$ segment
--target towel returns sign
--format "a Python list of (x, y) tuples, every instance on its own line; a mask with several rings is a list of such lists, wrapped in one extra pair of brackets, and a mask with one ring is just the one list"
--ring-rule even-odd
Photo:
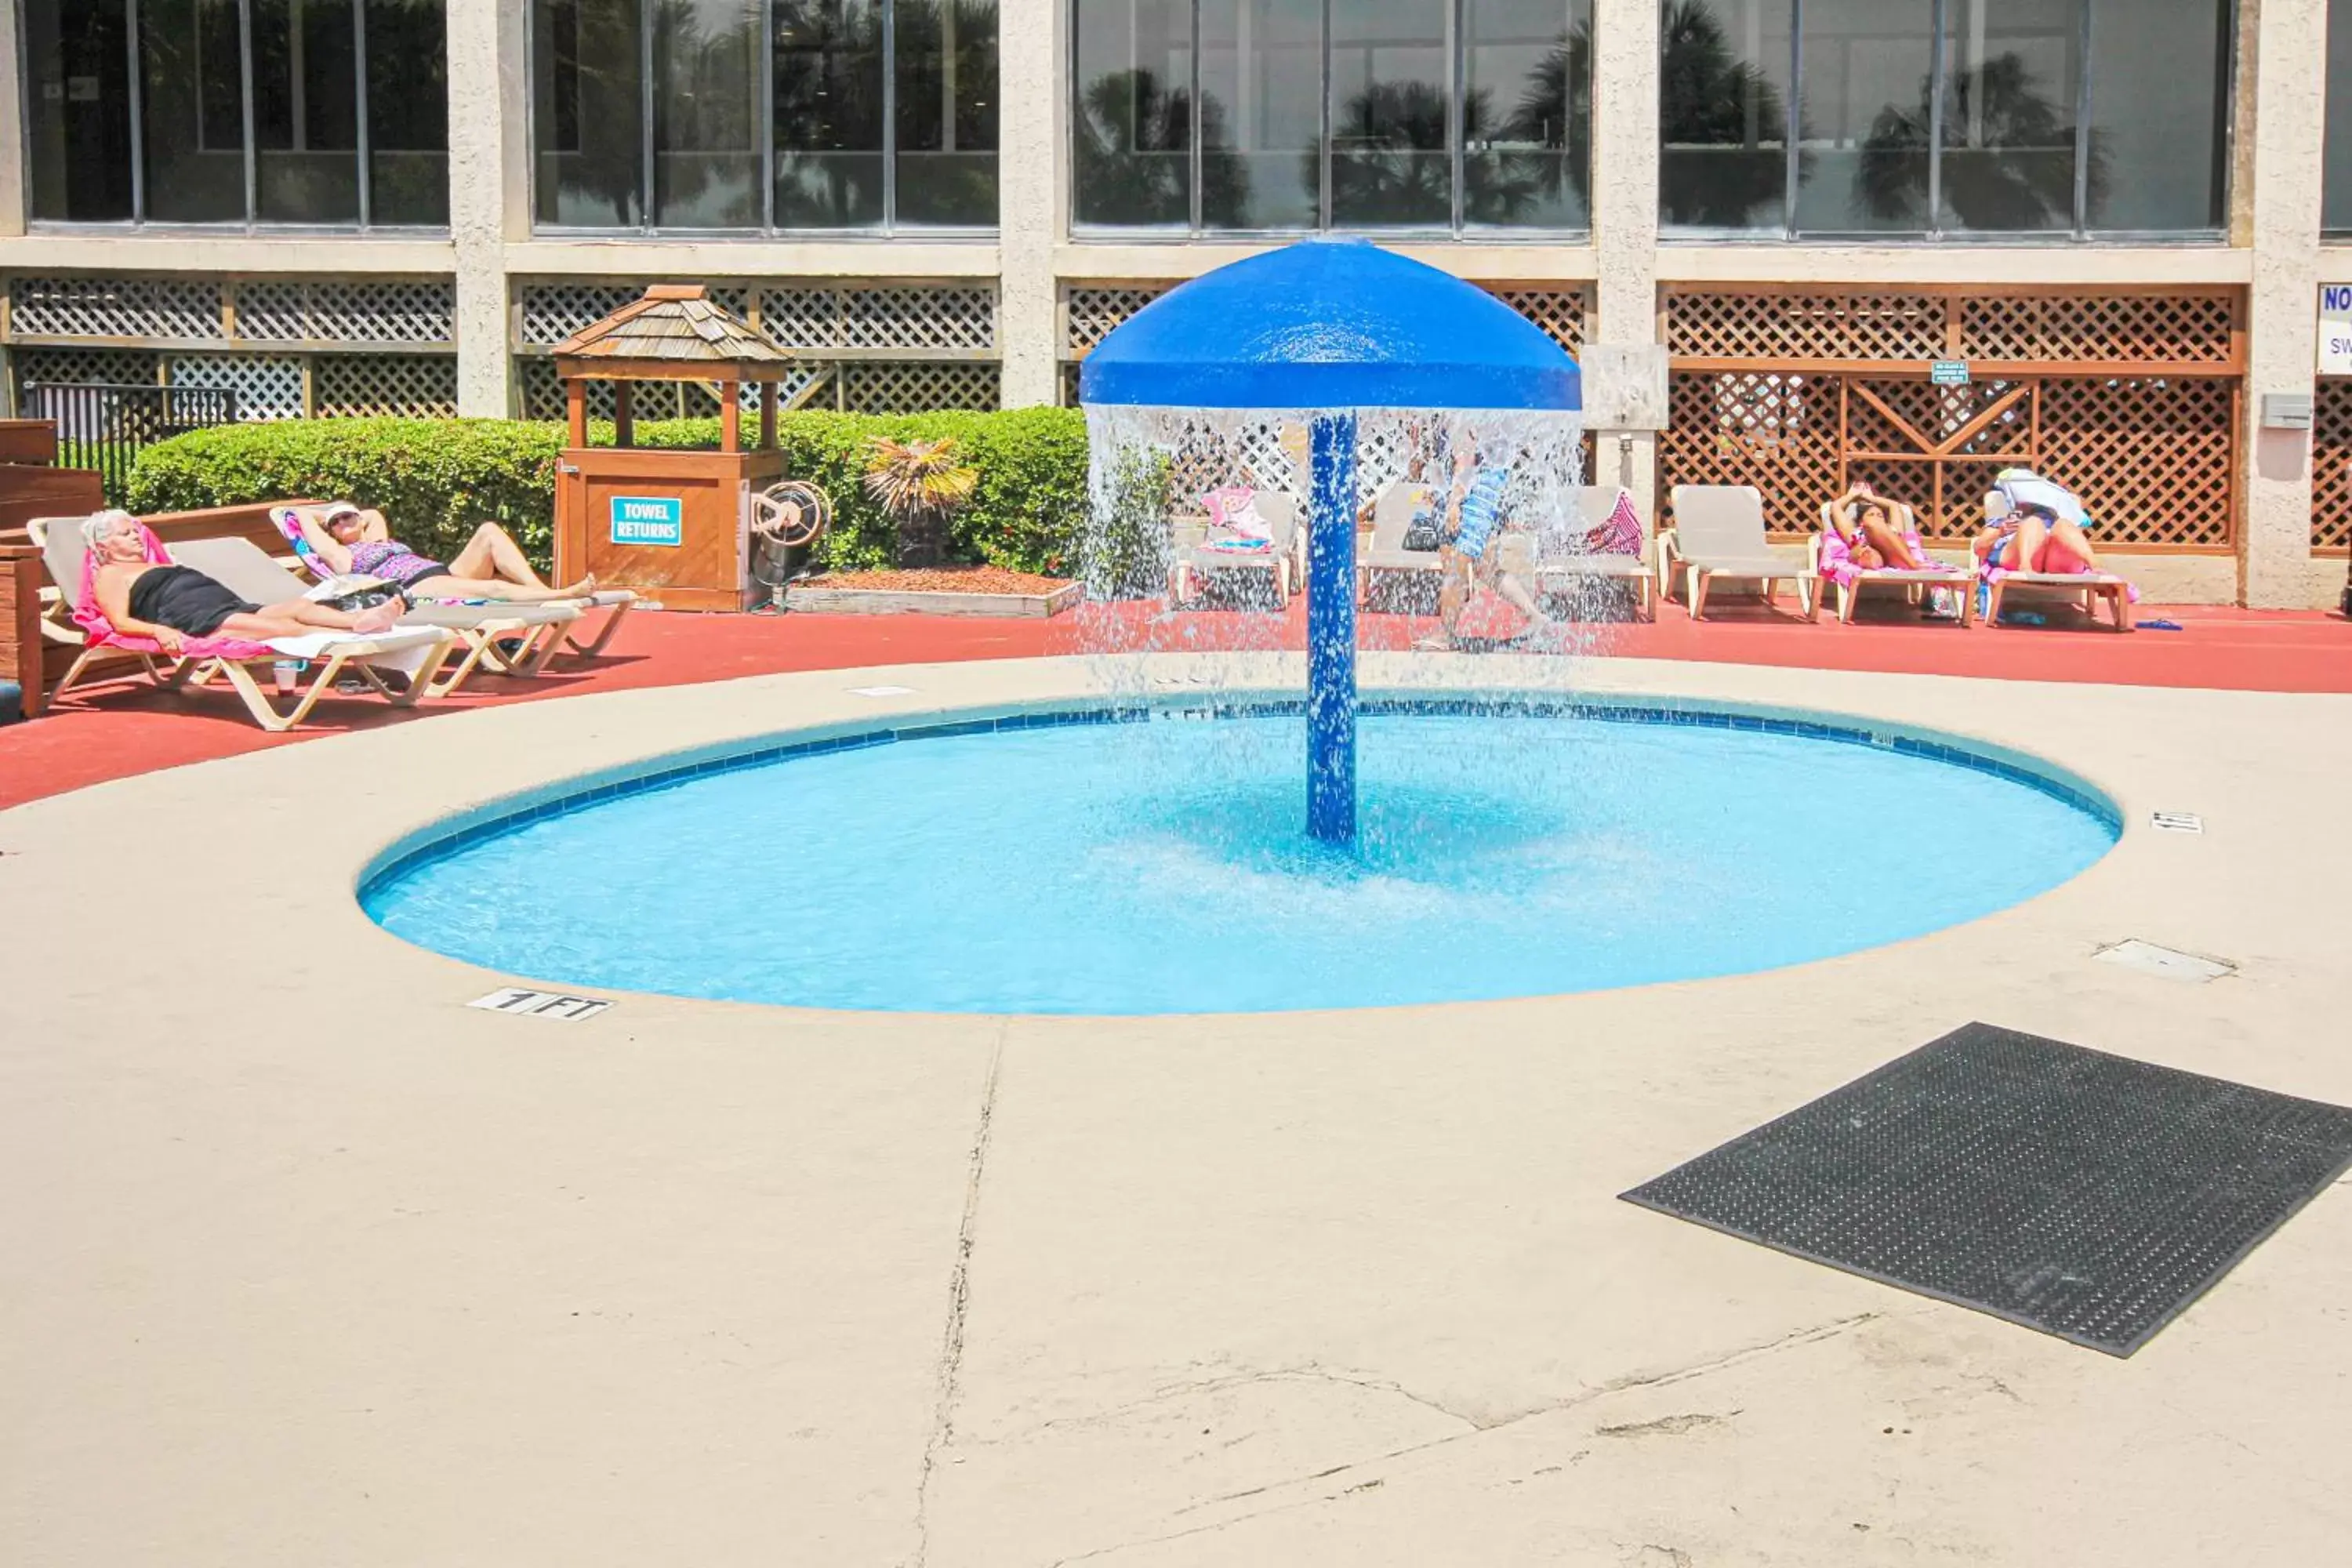
[(2352, 283), (2322, 286), (2317, 336), (2317, 373), (2323, 375), (2352, 375)]
[(674, 497), (635, 497), (615, 495), (610, 500), (610, 541), (614, 545), (679, 547), (683, 542), (682, 500)]

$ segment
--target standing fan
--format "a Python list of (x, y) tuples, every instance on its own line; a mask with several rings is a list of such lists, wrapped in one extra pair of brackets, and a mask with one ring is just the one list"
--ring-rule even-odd
[(751, 498), (750, 575), (770, 590), (768, 604), (756, 607), (769, 613), (783, 612), (789, 583), (806, 574), (814, 545), (824, 536), (833, 519), (833, 504), (824, 491), (807, 481), (784, 479)]

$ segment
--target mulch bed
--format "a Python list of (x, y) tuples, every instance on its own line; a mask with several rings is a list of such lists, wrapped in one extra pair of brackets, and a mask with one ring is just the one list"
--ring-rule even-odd
[(992, 566), (983, 565), (914, 570), (880, 570), (830, 574), (804, 580), (801, 586), (811, 588), (898, 592), (936, 592), (1027, 595), (1044, 595), (1067, 585), (1066, 581)]

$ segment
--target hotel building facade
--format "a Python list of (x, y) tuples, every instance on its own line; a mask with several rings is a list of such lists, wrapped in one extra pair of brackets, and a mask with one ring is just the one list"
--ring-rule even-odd
[(1594, 437), (1597, 478), (1625, 480), (1654, 521), (1677, 483), (1755, 483), (1788, 536), (1852, 479), (1909, 500), (1936, 536), (1964, 536), (1994, 470), (2026, 463), (2076, 489), (2152, 599), (2301, 607), (2335, 602), (2352, 544), (2352, 291), (2328, 292), (2352, 281), (2352, 22), (2309, 0), (0, 0), (0, 400), (27, 411), (45, 384), (234, 385), (245, 418), (409, 412), (555, 416), (550, 346), (655, 281), (706, 281), (804, 365), (788, 390), (800, 405), (880, 411), (1069, 402), (1087, 349), (1153, 295), (1211, 267), (1306, 233), (1370, 237), (1489, 289), (1568, 346), (1664, 344), (1671, 365), (1668, 427)]

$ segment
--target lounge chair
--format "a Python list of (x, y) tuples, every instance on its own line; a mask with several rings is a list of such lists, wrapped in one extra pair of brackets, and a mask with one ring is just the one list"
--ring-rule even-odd
[[(2095, 620), (2097, 604), (2104, 599), (2109, 608), (2115, 630), (2126, 633), (2136, 628), (2131, 605), (2137, 597), (2128, 580), (2101, 570), (2069, 573), (2029, 572), (1990, 568), (1981, 557), (1976, 562), (1976, 574), (1984, 596), (1981, 614), (1988, 624), (2000, 625), (2004, 593), (2014, 588), (2059, 593), (2078, 599), (2084, 613)], [(2087, 532), (2093, 525), (2085, 507), (2072, 491), (2026, 469), (2002, 469), (1993, 490), (1984, 498), (1987, 524), (1998, 525), (2021, 505), (2032, 505)]]
[[(550, 655), (568, 647), (572, 658), (583, 661), (597, 657), (612, 639), (628, 611), (640, 602), (635, 593), (624, 589), (600, 589), (576, 601), (563, 601), (585, 609), (600, 609), (611, 612), (592, 640), (583, 644), (567, 629), (549, 647)], [(288, 542), (299, 563), (318, 582), (327, 582), (335, 574), (315, 555), (307, 535), (303, 532), (298, 514), (313, 516), (322, 509), (315, 505), (303, 507), (288, 504), (270, 507), (268, 515)]]
[(1265, 573), (1272, 578), (1277, 604), (1286, 605), (1304, 577), (1295, 504), (1286, 494), (1261, 489), (1255, 494), (1259, 514), (1268, 522), (1272, 536), (1269, 549), (1258, 551), (1213, 549), (1188, 525), (1179, 525), (1169, 566), (1171, 605), (1181, 605), (1192, 598), (1198, 577), (1234, 572)]
[(1687, 607), (1692, 619), (1703, 619), (1710, 583), (1717, 579), (1756, 583), (1768, 606), (1774, 602), (1780, 582), (1794, 583), (1806, 620), (1816, 619), (1820, 606), (1819, 576), (1812, 569), (1774, 551), (1767, 542), (1760, 492), (1748, 486), (1675, 486), (1672, 494), (1676, 526), (1660, 532), (1657, 543), (1661, 592), (1671, 598), (1675, 565), (1683, 568)]
[[(224, 679), (258, 725), (273, 733), (297, 728), (350, 669), (395, 707), (410, 707), (434, 692), (436, 680), (457, 639), (438, 627), (400, 627), (376, 634), (327, 632), (256, 643), (220, 637), (192, 639), (190, 653), (173, 656), (147, 639), (85, 629), (72, 619), (73, 597), (80, 592), (86, 552), (78, 518), (30, 519), (27, 534), (41, 550), (56, 592), (42, 625), (49, 640), (79, 645), (81, 651), (49, 694), (51, 703), (84, 679), (110, 679), (142, 672), (160, 689), (175, 690)], [(273, 680), (289, 662), (312, 671), (306, 689), (297, 686), (289, 708), (281, 709), (256, 678), (256, 668), (268, 668)], [(406, 685), (396, 689), (383, 678), (385, 670), (404, 674)]]
[(1360, 604), (1368, 601), (1375, 574), (1387, 573), (1438, 577), (1443, 571), (1439, 552), (1408, 550), (1403, 547), (1413, 516), (1415, 493), (1436, 489), (1426, 484), (1400, 479), (1386, 486), (1376, 499), (1371, 533), (1360, 548), (1357, 564), (1357, 596)]
[[(574, 603), (524, 605), (501, 603), (470, 605), (429, 601), (411, 607), (401, 618), (400, 626), (437, 627), (453, 633), (467, 645), (464, 658), (446, 667), (432, 695), (446, 696), (461, 687), (478, 667), (485, 665), (499, 673), (526, 678), (538, 675), (583, 610)], [(184, 542), (173, 548), (174, 558), (215, 578), (248, 601), (269, 604), (305, 596), (310, 586), (245, 537)]]
[(2077, 601), (2085, 615), (2096, 619), (2096, 605), (2105, 603), (2116, 632), (2133, 632), (2136, 618), (2131, 606), (2132, 586), (2126, 579), (2110, 573), (2054, 573), (2002, 571), (1998, 577), (1984, 577), (1987, 598), (1982, 617), (1988, 625), (2000, 625), (2005, 592), (2020, 588), (2039, 592), (2057, 593)]
[[(1907, 596), (1916, 604), (1922, 591), (1944, 586), (1960, 595), (1959, 624), (1966, 627), (1971, 617), (1974, 598), (1972, 579), (1964, 568), (1951, 567), (1942, 570), (1914, 571), (1889, 567), (1854, 570), (1852, 582), (1823, 574), (1822, 554), (1827, 541), (1835, 531), (1835, 502), (1824, 502), (1822, 509), (1822, 531), (1809, 541), (1809, 564), (1824, 584), (1833, 583), (1838, 594), (1838, 621), (1850, 626), (1864, 586), (1894, 586), (1905, 588)], [(1916, 536), (1910, 509), (1898, 502), (1890, 504), (1901, 508), (1907, 526), (1902, 531)]]
[[(1652, 590), (1658, 574), (1650, 558), (1652, 546), (1645, 544), (1641, 551), (1631, 554), (1595, 552), (1560, 551), (1538, 558), (1533, 571), (1538, 594), (1558, 594), (1571, 586), (1602, 581), (1628, 582), (1637, 586), (1643, 615), (1655, 618)], [(1622, 490), (1616, 486), (1584, 486), (1572, 491), (1579, 516), (1573, 538), (1588, 539), (1606, 523), (1615, 510)]]

